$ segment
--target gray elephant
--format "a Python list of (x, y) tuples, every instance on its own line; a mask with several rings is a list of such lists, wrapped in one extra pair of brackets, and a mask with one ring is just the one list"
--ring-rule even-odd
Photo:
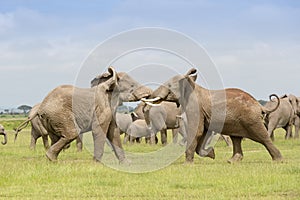
[(295, 118), (294, 122), (295, 128), (295, 134), (294, 138), (299, 138), (299, 134), (300, 124), (300, 117), (298, 114)]
[[(285, 138), (287, 139), (291, 137), (292, 137), (292, 128), (295, 118), (300, 111), (299, 102), (297, 98), (293, 95), (289, 94), (291, 95), (285, 95), (280, 98), (280, 105), (277, 110), (265, 116), (265, 124), (268, 130), (269, 135), (274, 142), (274, 130), (277, 128), (282, 128), (286, 130), (286, 133)], [(270, 101), (268, 101), (264, 106), (267, 108), (271, 108), (275, 106), (276, 106), (276, 102)]]
[(28, 118), (32, 120), (27, 120), (20, 124), (15, 130), (16, 132), (15, 137), (15, 141), (16, 141), (18, 133), (23, 129), (29, 124), (30, 121), (31, 125), (31, 140), (30, 147), (31, 149), (35, 149), (36, 145), (36, 142), (38, 138), (42, 137), (43, 141), (43, 144), (46, 150), (47, 149), (49, 148), (48, 135), (48, 133), (37, 116), (36, 115), (40, 105), (40, 103), (35, 105), (34, 105), (29, 113)]
[(3, 145), (7, 144), (7, 134), (4, 127), (2, 127), (4, 126), (0, 124), (0, 135), (3, 135), (4, 137), (4, 141), (0, 143), (4, 144)]
[[(299, 138), (300, 123), (300, 113), (298, 112), (297, 111), (297, 114), (295, 118), (293, 123), (295, 127), (295, 134), (294, 138)], [(298, 105), (298, 110), (299, 112), (300, 108), (300, 104), (299, 101), (300, 103), (300, 99), (298, 96), (297, 99), (299, 104)]]
[(56, 161), (59, 154), (65, 145), (71, 142), (81, 133), (92, 131), (94, 143), (94, 159), (100, 162), (104, 151), (104, 145), (107, 138), (110, 141), (116, 156), (121, 163), (126, 161), (124, 152), (120, 140), (120, 134), (118, 130), (113, 116), (116, 112), (116, 108), (123, 102), (137, 101), (152, 94), (152, 90), (140, 84), (123, 72), (118, 73), (110, 66), (107, 72), (99, 76), (92, 80), (91, 84), (99, 84), (92, 88), (79, 88), (69, 85), (63, 85), (56, 88), (49, 93), (42, 102), (38, 110), (37, 115), (51, 138), (54, 142), (46, 152), (47, 158), (51, 161)]
[[(117, 126), (120, 130), (120, 134), (124, 133), (125, 134), (124, 139), (124, 144), (126, 144), (128, 140), (129, 141), (133, 141), (133, 139), (130, 139), (130, 135), (127, 132), (130, 126), (134, 121), (138, 119), (137, 115), (134, 112), (129, 114), (127, 113), (116, 113), (116, 122)], [(137, 142), (140, 142), (140, 138), (135, 138)]]
[[(180, 126), (182, 119), (180, 108), (178, 108), (176, 104), (172, 102), (162, 102), (159, 106), (151, 105), (150, 103), (146, 102), (149, 105), (145, 105), (145, 102), (141, 102), (137, 107), (134, 112), (142, 119), (146, 119), (146, 121), (149, 126), (152, 130), (153, 133), (157, 133), (159, 130), (161, 134), (161, 141), (163, 145), (167, 145), (167, 129), (171, 129), (172, 131), (173, 138), (173, 142), (177, 142), (178, 133), (180, 133), (184, 139), (185, 137), (186, 139), (185, 131), (183, 126)], [(152, 138), (150, 143), (154, 143), (154, 138)], [(149, 120), (148, 122), (147, 120), (148, 118)], [(147, 115), (146, 117), (144, 116)]]
[[(193, 77), (198, 72), (194, 68), (188, 71), (186, 75), (178, 75), (172, 78), (155, 90), (149, 100), (156, 104), (162, 101), (172, 101), (181, 106), (187, 117), (187, 139), (186, 162), (193, 162), (195, 152), (201, 156), (205, 153), (214, 149), (205, 149), (206, 139), (212, 137), (212, 132), (220, 133), (226, 135), (230, 135), (233, 145), (233, 155), (227, 162), (232, 163), (242, 160), (243, 154), (241, 146), (241, 142), (244, 137), (263, 144), (271, 156), (273, 160), (279, 161), (283, 159), (279, 150), (273, 144), (263, 123), (263, 115), (273, 112), (278, 108), (280, 101), (278, 100), (276, 105), (271, 111), (262, 106), (249, 94), (239, 89), (230, 88), (223, 90), (209, 90), (202, 87), (194, 82)], [(278, 99), (277, 95), (272, 95)]]
[[(31, 149), (35, 149), (37, 140), (38, 138), (42, 137), (44, 148), (47, 150), (50, 146), (49, 147), (48, 137), (48, 133), (44, 126), (43, 127), (42, 123), (37, 115), (37, 112), (39, 108), (41, 103), (37, 103), (39, 104), (34, 105), (30, 111), (28, 116), (28, 120), (25, 121), (18, 126), (15, 130), (16, 131), (15, 136), (15, 142), (17, 138), (19, 132), (26, 127), (29, 123), (30, 121), (31, 125), (31, 140), (30, 147)], [(78, 151), (82, 151), (82, 137), (80, 137), (78, 136), (76, 140), (77, 149)], [(69, 145), (68, 145), (63, 148), (65, 149), (69, 147)], [(51, 145), (55, 144), (53, 142), (55, 141), (52, 141)]]
[(146, 119), (136, 119), (131, 123), (126, 132), (130, 136), (129, 139), (130, 143), (132, 144), (136, 139), (144, 137), (149, 138), (151, 137), (151, 134), (153, 134), (152, 130), (148, 128), (147, 124), (145, 120)]

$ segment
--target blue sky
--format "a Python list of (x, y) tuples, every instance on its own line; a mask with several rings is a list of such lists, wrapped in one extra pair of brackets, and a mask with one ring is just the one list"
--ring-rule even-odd
[(15, 107), (24, 104), (34, 105), (42, 100), (50, 90), (61, 84), (73, 84), (83, 61), (95, 46), (109, 37), (123, 31), (141, 27), (158, 27), (172, 29), (188, 35), (204, 47), (218, 68), (225, 87), (235, 87), (240, 88), (250, 93), (258, 99), (266, 99), (270, 93), (282, 94), (292, 93), (300, 97), (300, 65), (300, 30), (300, 1), (263, 1), (240, 1), (236, 0), (222, 1), (211, 1), (207, 0), (191, 1), (178, 0), (172, 1), (139, 1), (135, 0), (121, 1), (99, 1), (95, 0), (63, 1), (54, 0), (50, 1), (42, 0), (2, 0), (0, 4), (0, 54), (1, 88), (0, 108)]

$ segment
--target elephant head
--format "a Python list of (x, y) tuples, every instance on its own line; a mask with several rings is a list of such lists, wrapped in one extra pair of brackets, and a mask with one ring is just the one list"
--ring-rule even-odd
[(136, 81), (127, 74), (123, 72), (121, 72), (117, 73), (113, 67), (109, 67), (107, 72), (103, 73), (103, 74), (98, 76), (91, 81), (91, 87), (94, 87), (101, 84), (106, 86), (107, 90), (110, 94), (112, 99), (112, 102), (113, 106), (117, 106), (122, 102), (126, 102), (139, 101), (140, 99), (149, 97), (152, 93), (151, 89), (147, 87), (142, 85)]
[[(197, 76), (197, 71), (195, 68), (191, 68), (185, 75), (178, 75), (172, 78), (168, 81), (162, 85), (152, 93), (151, 97), (154, 97), (151, 99), (147, 99), (149, 100), (142, 99), (147, 103), (151, 102), (155, 103), (158, 103), (162, 101), (167, 101), (176, 102), (177, 106), (181, 105), (184, 106), (189, 98), (195, 87), (195, 83)], [(153, 105), (155, 104), (150, 104)]]
[(295, 115), (299, 115), (300, 113), (300, 106), (299, 99), (295, 96), (291, 94), (289, 96), (288, 94), (288, 99), (292, 106), (294, 111)]
[(4, 144), (3, 145), (7, 144), (7, 133), (6, 133), (4, 128), (0, 123), (0, 135), (3, 135), (4, 137), (4, 141), (0, 143)]
[(280, 98), (287, 98), (291, 105), (293, 109), (295, 115), (299, 115), (300, 113), (300, 104), (299, 99), (295, 96), (291, 94), (287, 95), (285, 95)]

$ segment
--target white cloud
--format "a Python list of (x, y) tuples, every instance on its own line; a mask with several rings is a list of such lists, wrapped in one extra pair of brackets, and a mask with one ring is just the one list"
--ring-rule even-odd
[(0, 13), (0, 34), (2, 34), (8, 31), (9, 30), (14, 27), (14, 15), (11, 13)]

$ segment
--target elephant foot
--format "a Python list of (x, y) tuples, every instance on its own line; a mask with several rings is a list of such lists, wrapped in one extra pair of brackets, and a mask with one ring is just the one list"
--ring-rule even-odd
[(227, 161), (228, 163), (233, 164), (233, 163), (241, 161), (243, 159), (243, 155), (239, 153), (236, 153), (232, 158)]
[(51, 152), (47, 151), (46, 153), (46, 157), (51, 161), (55, 161), (53, 162), (57, 161), (57, 155), (56, 155)]
[(205, 157), (208, 157), (212, 159), (215, 159), (215, 153), (213, 148)]
[(281, 156), (271, 159), (275, 162), (279, 162), (277, 163), (283, 162), (283, 157)]

